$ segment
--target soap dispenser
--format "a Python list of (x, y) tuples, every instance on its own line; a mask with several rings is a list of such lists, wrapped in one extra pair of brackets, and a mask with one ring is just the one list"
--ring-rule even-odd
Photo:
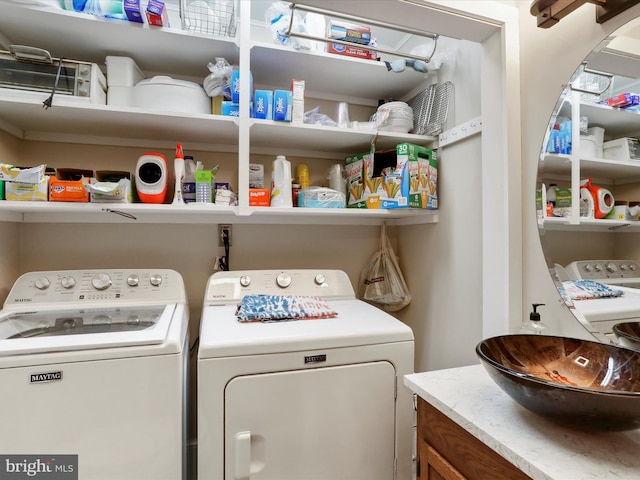
[(546, 327), (544, 323), (541, 320), (541, 314), (537, 311), (537, 307), (545, 305), (543, 304), (537, 304), (532, 304), (533, 310), (529, 316), (529, 320), (524, 322), (521, 328), (520, 333), (529, 334), (537, 334), (541, 335)]

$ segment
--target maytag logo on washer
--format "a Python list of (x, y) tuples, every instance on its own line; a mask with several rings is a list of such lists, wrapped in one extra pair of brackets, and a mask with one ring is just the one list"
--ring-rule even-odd
[(44, 480), (78, 480), (78, 455), (0, 455), (0, 480), (21, 480), (25, 479)]
[(30, 383), (41, 383), (46, 382), (57, 381), (62, 380), (62, 371), (57, 371), (55, 372), (39, 373), (30, 375)]
[(327, 358), (326, 354), (321, 354), (317, 355), (313, 355), (305, 356), (304, 358), (304, 362), (305, 364), (310, 363), (317, 363), (324, 362), (328, 359)]

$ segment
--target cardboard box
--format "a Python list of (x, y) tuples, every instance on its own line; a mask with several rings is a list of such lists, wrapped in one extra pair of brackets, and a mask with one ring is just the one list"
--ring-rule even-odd
[(141, 9), (140, 0), (124, 0), (123, 4), (125, 13), (129, 21), (139, 23), (144, 23)]
[(249, 188), (249, 206), (270, 206), (270, 189), (265, 189)]
[(273, 90), (256, 90), (254, 94), (254, 118), (261, 119), (269, 120), (273, 120)]
[(291, 122), (292, 106), (292, 92), (284, 90), (275, 90), (274, 93), (273, 120), (280, 121)]
[(330, 21), (327, 27), (327, 32), (328, 38), (351, 42), (365, 45), (369, 45), (371, 41), (371, 29), (368, 27), (337, 20), (330, 20)]
[(0, 200), (4, 200), (5, 199), (4, 188), (4, 181), (0, 180)]
[(344, 55), (369, 60), (378, 60), (378, 57), (375, 51), (370, 50), (363, 48), (355, 46), (347, 46), (333, 43), (329, 43), (327, 46), (327, 52), (333, 54)]
[(149, 0), (146, 10), (146, 14), (149, 25), (169, 27), (169, 21), (167, 8), (162, 0)]
[[(222, 111), (222, 116), (228, 116), (239, 117), (239, 104), (229, 101), (222, 101), (221, 105)], [(253, 116), (253, 103), (250, 103), (250, 116)]]
[(97, 203), (122, 202), (129, 203), (133, 203), (134, 199), (133, 190), (131, 184), (131, 172), (119, 171), (102, 170), (100, 171), (95, 171), (95, 176), (90, 180), (91, 187), (103, 182), (107, 182), (113, 184), (118, 184), (109, 192), (97, 192), (93, 189), (90, 189), (90, 201)]
[(292, 119), (292, 123), (300, 124), (304, 124), (304, 109), (305, 87), (305, 81), (301, 80), (293, 79), (292, 82), (292, 113), (291, 115)]
[(48, 196), (49, 176), (46, 174), (39, 184), (30, 184), (18, 183), (9, 181), (5, 182), (5, 199), (13, 201), (48, 201)]
[(56, 202), (89, 202), (90, 195), (84, 185), (90, 182), (94, 175), (93, 170), (75, 169), (60, 168), (56, 170), (55, 176), (50, 177), (49, 186), (49, 201)]
[(347, 174), (347, 208), (385, 209), (406, 208), (416, 208), (437, 209), (437, 160), (435, 152), (424, 147), (407, 143), (397, 144), (395, 150), (362, 153), (346, 158), (345, 167)]
[(260, 164), (251, 163), (249, 166), (249, 188), (255, 188), (260, 189), (264, 188), (264, 165)]
[[(239, 103), (240, 99), (240, 71), (236, 69), (232, 71), (232, 75), (230, 81), (230, 89), (232, 97), (231, 101), (235, 103)], [(252, 74), (253, 73), (249, 72), (249, 88), (250, 96), (252, 96), (253, 88), (253, 81)]]

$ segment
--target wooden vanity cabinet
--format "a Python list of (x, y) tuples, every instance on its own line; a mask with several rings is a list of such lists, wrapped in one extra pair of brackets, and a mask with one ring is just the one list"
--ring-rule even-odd
[(531, 478), (423, 399), (418, 396), (417, 401), (417, 453), (418, 457), (417, 474), (417, 480), (522, 480)]

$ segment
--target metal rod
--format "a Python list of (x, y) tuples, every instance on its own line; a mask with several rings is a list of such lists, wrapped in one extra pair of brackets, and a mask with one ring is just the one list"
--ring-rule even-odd
[(317, 37), (290, 31), (290, 28), (285, 34), (286, 36), (305, 39), (309, 40), (320, 41), (327, 43), (333, 43), (341, 45), (349, 46), (386, 54), (423, 61), (428, 64), (436, 51), (437, 40), (434, 44), (433, 52), (427, 57), (420, 56), (407, 53), (397, 52), (367, 45), (344, 41), (336, 39), (329, 39), (322, 37)]
[[(388, 24), (369, 19), (335, 12), (323, 9), (290, 3), (291, 14), (288, 29), (285, 33), (286, 36), (291, 37), (336, 44), (358, 48), (400, 57), (423, 61), (429, 63), (436, 50), (439, 35), (392, 24)], [(392, 30), (433, 39), (434, 43), (433, 50), (428, 57), (421, 56), (405, 53), (364, 45), (357, 44), (336, 39), (328, 39), (324, 37), (317, 37), (308, 35), (301, 33), (293, 32), (293, 27), (294, 13), (296, 9), (310, 13), (316, 13), (342, 19), (381, 27)]]
[(324, 9), (301, 5), (295, 3), (291, 3), (290, 6), (292, 13), (297, 9), (305, 12), (316, 13), (346, 20), (353, 21), (357, 23), (363, 23), (415, 35), (431, 38), (435, 40), (439, 35), (409, 28), (403, 26), (381, 22), (361, 17), (331, 11)]

